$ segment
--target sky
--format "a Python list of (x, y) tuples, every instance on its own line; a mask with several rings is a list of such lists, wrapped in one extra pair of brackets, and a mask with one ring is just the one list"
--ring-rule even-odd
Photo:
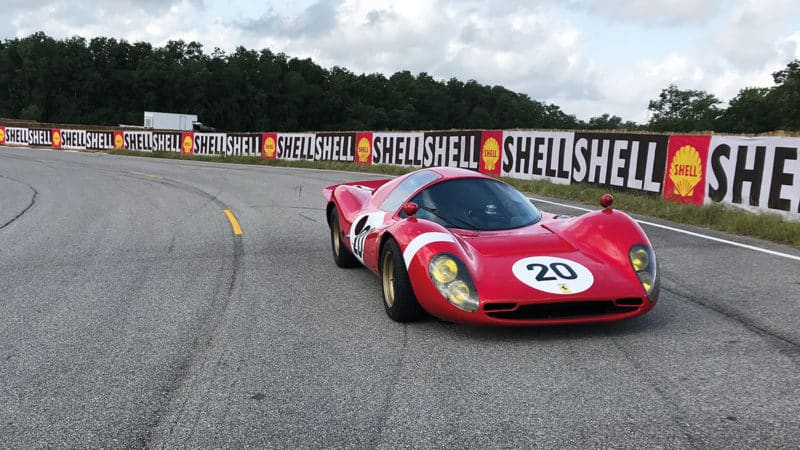
[(210, 54), (216, 46), (229, 53), (238, 46), (259, 50), (264, 48), (293, 57), (310, 58), (325, 68), (340, 66), (356, 73), (382, 73), (388, 76), (398, 71), (425, 72), (438, 79), (474, 80), (487, 85), (498, 85), (559, 107), (585, 121), (605, 113), (642, 123), (648, 120), (647, 104), (669, 85), (712, 93), (725, 103), (745, 87), (772, 87), (772, 74), (800, 56), (800, 0), (509, 0), (505, 1), (471, 0), (264, 0), (260, 1), (240, 0), (4, 0), (0, 10), (0, 39), (11, 39), (42, 31), (55, 38), (108, 36), (133, 42), (145, 41), (160, 47), (169, 40), (199, 41)]

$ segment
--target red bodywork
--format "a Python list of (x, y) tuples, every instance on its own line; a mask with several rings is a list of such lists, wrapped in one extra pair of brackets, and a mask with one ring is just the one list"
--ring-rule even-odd
[[(363, 181), (329, 186), (323, 190), (327, 205), (327, 217), (334, 206), (339, 211), (341, 228), (345, 234), (344, 245), (353, 253), (354, 226), (363, 228), (365, 213), (370, 221), (378, 220), (362, 238), (360, 259), (366, 268), (378, 275), (382, 244), (389, 238), (394, 238), (404, 254), (413, 290), (420, 304), (428, 313), (447, 321), (487, 325), (544, 325), (615, 321), (644, 314), (654, 306), (658, 295), (657, 278), (655, 291), (648, 297), (631, 264), (629, 254), (631, 247), (638, 244), (653, 247), (641, 227), (625, 213), (608, 208), (575, 217), (566, 218), (543, 212), (539, 223), (516, 229), (497, 231), (478, 231), (445, 227), (433, 222), (415, 217), (401, 218), (398, 213), (402, 206), (418, 192), (434, 184), (456, 178), (489, 178), (478, 173), (455, 168), (431, 168), (440, 178), (416, 190), (408, 196), (397, 210), (388, 212), (377, 209), (383, 202), (408, 175), (386, 180)], [(579, 263), (591, 272), (594, 280), (590, 287), (578, 293), (549, 293), (533, 288), (513, 273), (512, 267), (522, 259), (539, 256), (561, 258)], [(478, 293), (481, 306), (474, 312), (467, 312), (456, 307), (443, 297), (430, 278), (428, 266), (432, 258), (441, 253), (456, 255), (467, 267)], [(439, 237), (423, 245), (409, 245), (421, 235)]]

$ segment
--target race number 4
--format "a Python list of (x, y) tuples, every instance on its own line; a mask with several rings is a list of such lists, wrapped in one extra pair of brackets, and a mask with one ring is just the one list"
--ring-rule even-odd
[(368, 233), (373, 229), (369, 226), (365, 226), (363, 230), (357, 235), (355, 237), (352, 242), (353, 252), (358, 259), (363, 261), (364, 246)]
[(532, 288), (548, 293), (565, 295), (583, 292), (593, 286), (594, 278), (589, 269), (577, 262), (562, 258), (541, 256), (524, 258), (518, 261), (511, 267), (516, 278)]
[(381, 227), (386, 213), (382, 212), (373, 212), (360, 215), (354, 221), (348, 234), (353, 252), (354, 256), (363, 263), (364, 252), (366, 240), (370, 232)]

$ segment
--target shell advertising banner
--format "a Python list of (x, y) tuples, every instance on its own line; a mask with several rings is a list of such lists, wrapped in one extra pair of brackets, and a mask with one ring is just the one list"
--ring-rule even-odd
[(194, 151), (194, 132), (184, 132), (181, 136), (181, 153), (185, 155), (192, 155)]
[(113, 149), (113, 131), (97, 130), (87, 130), (85, 133), (85, 148), (91, 150), (109, 150)]
[(669, 141), (665, 176), (662, 197), (673, 202), (703, 205), (705, 198), (705, 194), (708, 153), (711, 136), (679, 136), (671, 136)]
[(546, 180), (558, 184), (570, 184), (572, 177), (574, 137), (574, 133), (568, 132), (534, 131), (504, 131), (501, 143), (502, 156), (499, 161), (502, 167), (501, 175), (513, 178), (529, 180)]
[(277, 157), (277, 133), (262, 133), (262, 151), (261, 153), (262, 159), (271, 160), (275, 160)]
[(3, 126), (4, 135), (3, 140), (3, 144), (20, 145), (28, 145), (29, 130), (27, 128), (9, 127)]
[(61, 149), (62, 147), (61, 130), (59, 129), (52, 129), (51, 132), (51, 145), (53, 149)]
[(424, 132), (400, 132), (396, 133), (374, 132), (372, 135), (372, 149), (371, 162), (373, 165), (380, 164), (394, 165), (408, 167), (421, 167), (422, 165)]
[(372, 161), (372, 146), (373, 136), (371, 132), (356, 133), (356, 154), (355, 163), (361, 165), (371, 165)]
[(483, 131), (481, 139), (481, 151), (479, 165), (479, 171), (482, 173), (496, 176), (500, 176), (502, 163), (502, 156), (500, 144), (503, 140), (503, 132), (498, 130), (491, 131)]
[(124, 139), (124, 135), (123, 131), (119, 130), (117, 130), (113, 132), (113, 146), (115, 150), (122, 150), (125, 148)]
[(425, 132), (423, 140), (422, 167), (451, 167), (467, 169), (475, 171), (479, 171), (482, 131), (439, 131)]
[(800, 220), (800, 137), (756, 137), (712, 136), (709, 147), (706, 203), (722, 203), (753, 211), (775, 212), (793, 220)]

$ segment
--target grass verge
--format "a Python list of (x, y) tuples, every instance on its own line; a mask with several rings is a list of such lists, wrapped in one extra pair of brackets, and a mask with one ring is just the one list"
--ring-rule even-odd
[[(612, 191), (615, 198), (615, 207), (627, 212), (660, 218), (680, 223), (698, 226), (734, 234), (754, 237), (790, 245), (800, 250), (800, 222), (789, 221), (776, 214), (766, 213), (757, 214), (739, 210), (717, 204), (700, 206), (685, 205), (664, 201), (660, 197), (637, 193)], [(170, 152), (140, 152), (115, 150), (107, 152), (111, 154), (141, 156), (170, 159), (208, 161), (280, 167), (295, 167), (395, 175), (400, 175), (417, 169), (416, 168), (382, 165), (359, 165), (344, 162), (322, 161), (317, 162), (309, 161), (266, 160), (249, 157), (214, 157), (187, 155)], [(503, 177), (504, 181), (524, 192), (575, 201), (597, 206), (601, 196), (610, 189), (584, 185), (560, 185), (540, 180), (522, 180)]]

